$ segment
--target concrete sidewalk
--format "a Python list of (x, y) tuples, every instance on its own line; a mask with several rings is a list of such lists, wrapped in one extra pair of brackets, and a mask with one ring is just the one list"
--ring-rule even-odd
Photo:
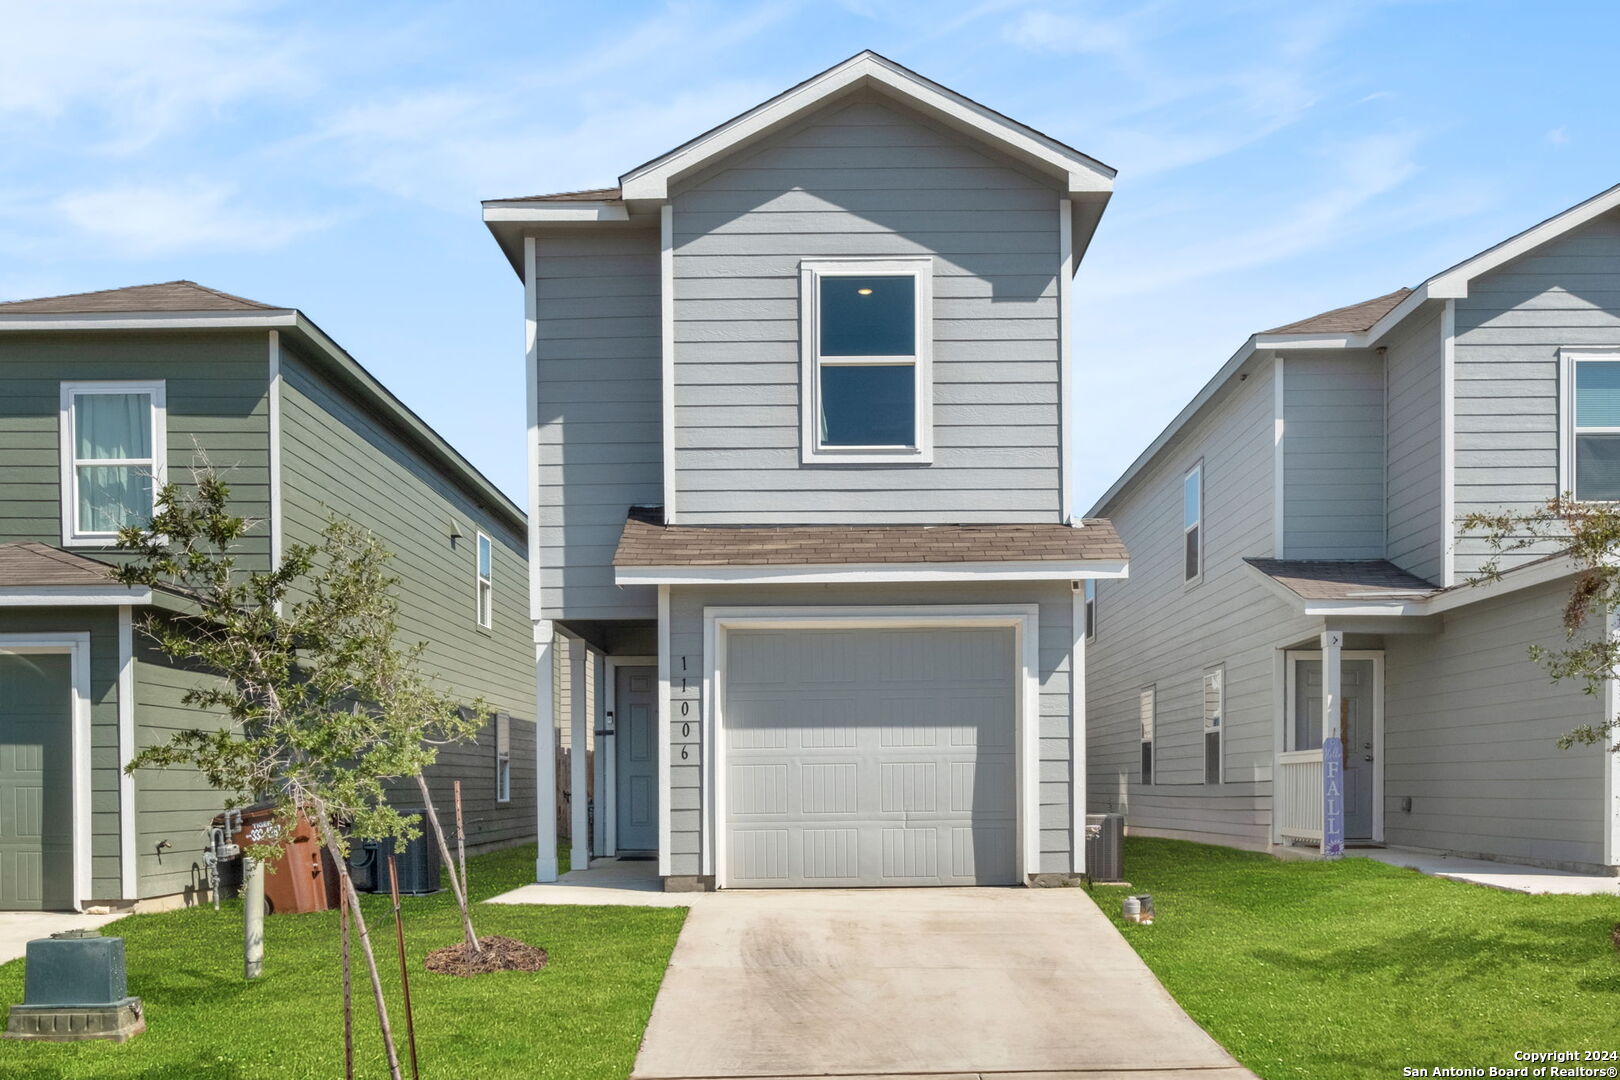
[(1118, 1075), (1140, 1080), (1253, 1078), (1179, 1008), (1087, 895), (1078, 889), (990, 889), (822, 890), (720, 893), (693, 905), (661, 988), (632, 1076), (638, 1080), (753, 1077), (952, 1076), (1039, 1074), (1046, 1080), (1068, 1075), (1093, 1080)]
[(124, 917), (124, 913), (101, 915), (89, 915), (76, 913), (15, 911), (0, 912), (0, 964), (25, 956), (27, 942), (62, 931), (103, 927)]

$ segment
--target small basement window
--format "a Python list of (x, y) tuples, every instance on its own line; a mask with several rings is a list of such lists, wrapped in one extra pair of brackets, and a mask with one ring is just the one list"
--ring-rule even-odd
[(476, 600), (477, 620), (479, 626), (492, 629), (493, 621), (493, 590), (492, 571), (493, 554), (491, 538), (481, 532), (477, 536)]
[(928, 462), (931, 458), (931, 383), (930, 379), (931, 259), (809, 261), (801, 265), (803, 459), (807, 462)]
[(1139, 698), (1140, 742), (1140, 784), (1150, 784), (1154, 783), (1154, 738), (1156, 703), (1155, 687), (1149, 687), (1141, 690)]
[(1084, 636), (1087, 641), (1095, 640), (1097, 629), (1097, 579), (1089, 578), (1084, 580), (1083, 588), (1084, 592)]
[(1224, 714), (1224, 667), (1215, 667), (1204, 672), (1203, 681), (1204, 781), (1206, 785), (1217, 785), (1223, 783), (1224, 777), (1223, 768), (1222, 737)]
[(497, 803), (508, 803), (511, 798), (511, 768), (510, 715), (503, 713), (497, 713), (494, 718), (495, 734), (495, 799)]

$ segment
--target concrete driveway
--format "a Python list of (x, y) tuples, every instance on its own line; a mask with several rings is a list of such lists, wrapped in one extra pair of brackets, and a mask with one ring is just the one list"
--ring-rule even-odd
[(1089, 898), (1081, 890), (1010, 888), (732, 892), (702, 897), (691, 909), (660, 991), (632, 1076), (641, 1080), (684, 1078), (999, 1074), (1074, 1074), (1088, 1078), (1235, 1080), (1252, 1077), (1179, 1008)]
[(0, 964), (25, 955), (27, 942), (62, 931), (103, 927), (123, 917), (124, 913), (104, 915), (89, 915), (76, 913), (8, 911), (0, 913)]

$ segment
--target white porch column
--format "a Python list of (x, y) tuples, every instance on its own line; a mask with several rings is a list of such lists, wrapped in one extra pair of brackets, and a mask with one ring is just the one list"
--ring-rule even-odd
[(1324, 805), (1323, 810), (1321, 854), (1326, 858), (1336, 858), (1343, 855), (1345, 816), (1343, 750), (1341, 724), (1342, 631), (1326, 631), (1321, 634), (1323, 705), (1322, 718), (1322, 785)]
[[(594, 778), (596, 797), (596, 828), (592, 851), (593, 855), (604, 857), (607, 853), (606, 843), (608, 810), (608, 802), (613, 796), (606, 783), (606, 747), (596, 735), (593, 741), (594, 751)], [(605, 715), (606, 702), (605, 683), (605, 654), (593, 650), (592, 686), (594, 690), (591, 723), (596, 734), (606, 730)]]
[(587, 761), (588, 753), (587, 701), (588, 691), (586, 677), (588, 647), (582, 639), (572, 638), (570, 642), (569, 686), (571, 711), (570, 799), (571, 821), (571, 869), (586, 869), (589, 865), (589, 810)]
[(537, 847), (536, 880), (543, 883), (556, 881), (558, 877), (556, 802), (556, 728), (553, 669), (554, 626), (550, 620), (536, 619), (534, 623), (536, 670), (536, 767)]

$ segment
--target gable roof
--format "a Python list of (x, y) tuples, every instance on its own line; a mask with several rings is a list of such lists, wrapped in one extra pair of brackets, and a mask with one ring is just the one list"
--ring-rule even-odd
[(1251, 335), (1127, 469), (1092, 506), (1090, 514), (1104, 514), (1112, 502), (1203, 408), (1209, 404), (1260, 350), (1300, 348), (1370, 348), (1428, 301), (1466, 298), (1470, 281), (1611, 211), (1620, 209), (1620, 183), (1428, 278), (1414, 288), (1404, 288), (1385, 295)]
[(411, 444), (426, 454), (494, 513), (502, 515), (517, 535), (526, 532), (526, 514), (457, 450), (297, 308), (275, 307), (185, 280), (0, 303), (0, 332), (115, 331), (220, 329), (273, 329), (305, 347), (302, 353), (358, 400), (367, 403)]
[(1246, 558), (1244, 562), (1301, 598), (1315, 600), (1385, 599), (1400, 597), (1428, 596), (1440, 591), (1436, 585), (1403, 570), (1387, 560), (1297, 560), (1262, 558)]
[(135, 312), (185, 312), (263, 310), (283, 310), (270, 305), (213, 289), (183, 279), (174, 281), (32, 299), (0, 302), (0, 314), (73, 314)]
[(1261, 332), (1266, 335), (1318, 333), (1357, 333), (1367, 331), (1399, 303), (1412, 293), (1412, 289), (1404, 287), (1379, 297), (1327, 311), (1311, 317)]

